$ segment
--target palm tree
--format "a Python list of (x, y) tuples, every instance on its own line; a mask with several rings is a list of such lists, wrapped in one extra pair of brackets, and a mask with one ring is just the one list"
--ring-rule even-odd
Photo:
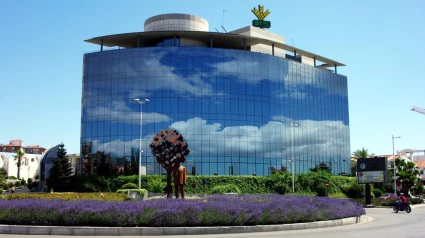
[[(369, 158), (374, 157), (374, 155), (373, 153), (369, 154), (368, 149), (364, 149), (364, 147), (363, 146), (361, 150), (357, 150), (353, 152), (352, 156), (357, 159), (365, 158)], [(357, 162), (355, 160), (351, 160), (350, 164), (351, 166), (351, 175), (354, 176), (355, 176), (357, 169)]]
[(358, 151), (353, 152), (353, 156), (357, 159), (364, 158), (370, 158), (374, 156), (376, 154), (370, 153), (372, 154), (369, 154), (368, 149), (364, 149), (363, 146), (361, 150), (356, 150)]
[(401, 159), (397, 158), (395, 161), (396, 170), (398, 171), (397, 176), (398, 174), (398, 178), (402, 183), (402, 192), (406, 194), (409, 194), (410, 190), (413, 186), (417, 185), (417, 183), (419, 172), (416, 167), (415, 163)]
[(17, 163), (18, 170), (17, 174), (17, 178), (20, 179), (20, 168), (22, 163), (22, 159), (25, 153), (26, 152), (21, 151), (23, 150), (18, 150), (16, 153), (15, 157), (14, 155), (15, 160), (19, 161)]

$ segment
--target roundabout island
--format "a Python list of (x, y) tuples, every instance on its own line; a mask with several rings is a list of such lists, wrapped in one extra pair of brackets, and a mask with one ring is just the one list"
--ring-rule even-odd
[[(142, 201), (116, 201), (85, 199), (73, 200), (29, 198), (23, 199), (0, 200), (0, 234), (89, 235), (123, 236), (140, 235), (183, 235), (233, 233), (277, 231), (329, 227), (358, 223), (364, 220), (365, 210), (360, 204), (344, 199), (293, 195), (261, 194), (251, 195), (206, 195), (190, 199), (149, 199)], [(103, 196), (106, 200), (110, 195), (106, 192)]]

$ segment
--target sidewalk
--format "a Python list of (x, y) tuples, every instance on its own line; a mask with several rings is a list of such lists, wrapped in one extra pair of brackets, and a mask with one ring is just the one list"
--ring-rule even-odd
[[(23, 186), (23, 187), (19, 189), (15, 189), (15, 193), (28, 193), (30, 192), (28, 188), (25, 186)], [(3, 190), (2, 194), (11, 194), (11, 190), (8, 191), (4, 190)]]

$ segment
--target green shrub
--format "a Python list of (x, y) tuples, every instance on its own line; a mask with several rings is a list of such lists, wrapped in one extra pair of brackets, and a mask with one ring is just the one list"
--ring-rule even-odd
[[(377, 206), (393, 206), (395, 201), (397, 201), (398, 200), (390, 199), (385, 199), (387, 200), (382, 199), (374, 198), (376, 199), (372, 199), (372, 204), (376, 205)], [(412, 205), (415, 204), (423, 204), (423, 199), (415, 198), (407, 198), (407, 199)], [(363, 198), (358, 198), (356, 199), (350, 199), (353, 201), (363, 204), (365, 203), (365, 199)]]
[(72, 191), (77, 192), (108, 192), (116, 189), (112, 189), (112, 182), (114, 178), (112, 177), (106, 177), (94, 175), (85, 175), (81, 176), (77, 176), (73, 177), (72, 184)]
[(394, 184), (391, 182), (387, 182), (389, 183), (381, 183), (373, 184), (373, 188), (377, 188), (381, 190), (384, 193), (392, 193), (394, 192), (393, 188)]
[(14, 183), (15, 187), (20, 187), (21, 185), (21, 181), (17, 181)]
[(14, 183), (13, 182), (9, 182), (8, 185), (9, 189), (10, 188), (14, 187)]
[[(199, 194), (206, 193), (213, 187), (217, 185), (230, 184), (235, 184), (241, 191), (241, 193), (250, 194), (258, 194), (275, 193), (275, 191), (271, 185), (270, 177), (256, 176), (187, 176), (185, 190), (187, 194)], [(126, 183), (138, 183), (138, 175), (131, 175), (127, 176), (123, 175), (116, 177), (101, 177), (93, 175), (74, 176), (72, 192), (79, 192), (115, 191), (122, 188)], [(163, 193), (166, 185), (166, 175), (143, 175), (141, 178), (141, 186), (151, 192)]]
[(14, 176), (8, 176), (8, 179), (18, 179)]
[[(318, 196), (327, 196), (327, 194), (329, 194), (336, 193), (340, 191), (336, 185), (332, 183), (330, 183), (332, 176), (332, 174), (331, 174), (325, 170), (319, 170), (316, 172), (310, 172), (298, 175), (296, 183), (297, 187), (296, 191), (298, 192), (301, 190), (308, 193), (309, 192), (313, 192)], [(329, 187), (325, 187), (325, 183), (329, 183)]]
[(20, 181), (20, 185), (25, 185), (26, 183), (25, 179), (23, 179)]
[(424, 200), (423, 199), (415, 198), (408, 198), (408, 201), (412, 204), (423, 204), (424, 202)]
[[(292, 178), (291, 174), (286, 172), (278, 175), (274, 174), (270, 176), (229, 176), (225, 175), (221, 176), (187, 176), (185, 190), (187, 194), (198, 194), (209, 193), (212, 188), (218, 185), (223, 185), (232, 184), (236, 185), (243, 194), (259, 194), (276, 193), (287, 194), (292, 191)], [(356, 183), (355, 177), (333, 176), (323, 171), (318, 173), (313, 172), (300, 175), (295, 175), (295, 191), (298, 195), (299, 193), (325, 196), (327, 191), (331, 195), (343, 193), (347, 195), (349, 188)], [(73, 177), (73, 186), (72, 191), (77, 192), (102, 192), (115, 191), (130, 183), (138, 184), (139, 175), (125, 175), (105, 177), (93, 175), (82, 175)], [(143, 175), (141, 178), (141, 187), (152, 193), (163, 193), (166, 186), (166, 175)], [(326, 191), (325, 182), (329, 182), (330, 185)]]
[(28, 178), (27, 181), (28, 184), (31, 184), (33, 182), (32, 179), (33, 178)]
[[(345, 194), (347, 192), (351, 185), (357, 183), (355, 177), (339, 176), (332, 176), (331, 179), (330, 183), (331, 185), (335, 185), (340, 191), (341, 192)], [(335, 192), (338, 193), (340, 192)], [(334, 193), (333, 191), (332, 193)]]
[(161, 193), (165, 191), (163, 191), (166, 186), (166, 181), (163, 181), (158, 177), (156, 178), (151, 179), (149, 183), (145, 186), (147, 190), (147, 191), (155, 193)]
[(39, 174), (36, 174), (35, 177), (36, 180), (38, 180), (40, 176)]
[(39, 181), (34, 181), (36, 182), (33, 182), (31, 186), (33, 187), (31, 188), (35, 188), (39, 186)]
[(122, 189), (138, 189), (138, 185), (137, 185), (133, 183), (128, 183), (124, 185), (123, 184)]
[(376, 199), (377, 198), (378, 198), (382, 196), (383, 194), (383, 193), (380, 189), (376, 188), (374, 188), (373, 190), (372, 188), (372, 193)]
[[(123, 185), (129, 183), (133, 183), (138, 184), (139, 179), (138, 181), (139, 176), (137, 175), (132, 175), (128, 176), (122, 175), (112, 179), (111, 180), (112, 186), (111, 184), (111, 189), (116, 190), (122, 188)], [(145, 176), (141, 176), (141, 186), (145, 188), (147, 183), (147, 177), (150, 177), (154, 175), (143, 175)]]
[(363, 184), (359, 184), (355, 183), (350, 186), (346, 193), (348, 197), (353, 198), (364, 198), (365, 196), (365, 189)]
[(32, 183), (28, 183), (27, 186), (27, 187), (30, 191), (33, 187)]
[(218, 194), (231, 193), (235, 193), (240, 194), (241, 192), (239, 188), (236, 185), (232, 184), (226, 184), (224, 185), (218, 185), (213, 187), (210, 191), (211, 194)]
[(4, 189), (2, 190), (8, 190), (9, 189), (9, 185), (7, 184), (3, 184), (2, 188)]
[(290, 188), (291, 180), (291, 174), (290, 174), (287, 172), (277, 172), (279, 173), (272, 174), (270, 183), (268, 185), (272, 187), (276, 193), (281, 194), (287, 194), (291, 192), (291, 186)]

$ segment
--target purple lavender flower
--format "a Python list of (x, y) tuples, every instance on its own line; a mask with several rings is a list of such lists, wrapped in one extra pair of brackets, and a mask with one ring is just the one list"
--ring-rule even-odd
[(229, 226), (307, 222), (338, 219), (363, 215), (366, 211), (359, 204), (343, 199), (289, 195), (264, 194), (262, 195), (209, 195), (199, 199), (155, 199), (139, 202), (132, 201), (122, 202), (116, 202), (93, 200), (78, 200), (72, 201), (33, 199), (11, 200), (0, 200), (0, 223), (18, 225), (49, 225), (72, 226), (97, 226), (120, 227), (150, 226), (159, 227), (192, 226)]

